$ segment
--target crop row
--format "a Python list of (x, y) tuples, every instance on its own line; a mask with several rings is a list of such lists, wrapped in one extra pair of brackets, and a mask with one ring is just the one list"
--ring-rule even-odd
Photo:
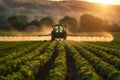
[(104, 42), (96, 42), (92, 44), (94, 44), (102, 46), (113, 49), (120, 50), (120, 45), (119, 47), (120, 42), (116, 41), (118, 42), (113, 41), (113, 42), (106, 43)]
[(60, 42), (58, 45), (58, 56), (55, 60), (54, 65), (53, 63), (52, 68), (49, 72), (49, 76), (48, 74), (47, 80), (65, 80), (67, 73), (66, 59), (66, 54), (63, 44)]
[(77, 44), (73, 46), (75, 46), (75, 47), (82, 56), (83, 57), (91, 63), (89, 64), (92, 64), (97, 72), (98, 72), (98, 74), (106, 80), (120, 80), (120, 71), (118, 70), (113, 66), (105, 62), (100, 58), (94, 55), (94, 54), (83, 48)]
[(25, 44), (35, 43), (37, 42), (0, 42), (0, 50), (5, 50), (17, 47), (18, 46)]
[[(0, 50), (0, 58), (10, 55), (12, 54), (10, 53), (20, 53), (18, 52), (22, 51), (28, 47), (36, 44), (36, 45), (41, 43), (43, 42), (20, 42), (21, 44), (11, 48), (11, 47), (8, 46), (8, 49), (2, 50)], [(34, 48), (33, 47), (33, 49), (34, 49)], [(31, 50), (32, 50), (32, 49), (31, 48)]]
[(73, 46), (69, 44), (66, 45), (66, 50), (68, 51), (69, 55), (71, 55), (75, 63), (75, 66), (78, 72), (79, 77), (80, 75), (80, 80), (102, 80), (102, 79), (95, 71), (91, 64), (77, 52)]
[[(34, 74), (38, 72), (39, 68), (45, 65), (50, 59), (53, 54), (54, 48), (56, 44), (55, 40), (54, 42), (53, 42), (47, 47), (42, 55), (38, 55), (38, 56), (33, 58), (31, 57), (32, 60), (28, 60), (25, 62), (24, 63), (24, 64), (20, 66), (18, 71), (12, 72), (12, 73), (5, 76), (3, 75), (0, 76), (0, 80), (34, 80)], [(31, 56), (36, 54), (40, 54), (39, 50), (41, 49), (36, 50), (35, 52), (31, 53)], [(23, 63), (23, 60), (27, 58), (27, 55), (22, 61)]]
[[(9, 43), (10, 42), (4, 43), (5, 42), (1, 43), (0, 44), (1, 45), (5, 44), (5, 46), (1, 47), (0, 56), (0, 80), (45, 80), (68, 80), (73, 77), (78, 77), (76, 78), (72, 78), (75, 80), (120, 80), (120, 58), (118, 50), (105, 47), (101, 46), (102, 45), (97, 45), (97, 43), (81, 42), (69, 41), (65, 41), (64, 43), (61, 41), (39, 41), (37, 42), (22, 42), (17, 44), (17, 42)], [(43, 79), (41, 79), (39, 78), (43, 76)], [(72, 72), (76, 74), (71, 74), (71, 71)], [(14, 45), (9, 45), (9, 44), (13, 44)], [(8, 48), (7, 46), (8, 44)]]
[(114, 49), (110, 48), (107, 48), (105, 47), (92, 44), (89, 43), (88, 45), (88, 43), (84, 45), (88, 46), (92, 46), (91, 47), (99, 50), (104, 51), (109, 54), (112, 55), (116, 56), (116, 57), (120, 58), (120, 54), (119, 50)]
[(1, 68), (0, 66), (0, 75), (4, 75), (4, 76), (8, 74), (12, 73), (19, 70), (21, 66), (25, 64), (27, 62), (33, 60), (31, 59), (35, 59), (33, 58), (40, 55), (40, 51), (44, 49), (46, 46), (47, 45), (48, 45), (47, 41), (45, 44), (44, 42), (44, 45), (38, 47), (33, 51), (30, 53), (23, 56), (19, 58), (10, 60), (7, 62), (3, 64), (0, 64)]
[[(96, 46), (92, 47), (90, 44), (89, 46), (85, 45), (83, 47), (88, 50), (91, 51), (91, 52), (105, 61), (113, 65), (118, 69), (120, 69), (120, 58), (119, 58), (116, 56), (108, 54), (104, 51), (99, 49), (99, 48), (94, 47)], [(111, 53), (112, 53), (112, 52), (111, 51)]]
[[(42, 43), (39, 43), (35, 44), (27, 46), (26, 45), (21, 47), (18, 49), (14, 49), (12, 53), (10, 53), (7, 55), (1, 58), (0, 59), (0, 64), (8, 62), (9, 60), (17, 58), (23, 56), (28, 53), (34, 50), (37, 46), (41, 44)], [(5, 53), (4, 52), (4, 54), (5, 54)]]

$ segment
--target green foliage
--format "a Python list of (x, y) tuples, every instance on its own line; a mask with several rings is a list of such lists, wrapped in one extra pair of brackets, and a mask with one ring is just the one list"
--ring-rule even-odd
[[(120, 69), (120, 59), (117, 56), (111, 55), (115, 53), (111, 53), (111, 54), (106, 53), (105, 51), (99, 49), (99, 48), (97, 48), (97, 46), (94, 45), (89, 45), (87, 46), (87, 45), (83, 46), (86, 49), (92, 52), (94, 54), (110, 64), (113, 64), (116, 68)], [(88, 46), (89, 46), (89, 47)], [(93, 48), (94, 47), (94, 48)], [(119, 53), (118, 53), (119, 54)], [(112, 59), (111, 59), (112, 58)]]
[[(67, 66), (66, 55), (66, 53), (71, 56), (71, 58), (73, 61), (78, 75), (80, 80), (120, 80), (119, 55), (118, 57), (119, 53), (116, 49), (117, 48), (112, 49), (108, 46), (112, 44), (110, 43), (106, 43), (108, 45), (104, 46), (105, 42), (103, 43), (90, 42), (92, 43), (69, 41), (65, 41), (64, 43), (61, 41), (40, 41), (36, 42), (32, 41), (34, 42), (0, 42), (0, 80), (35, 80), (35, 76), (39, 73), (39, 70), (45, 66), (47, 62), (49, 62), (52, 58), (54, 51), (56, 51), (55, 55), (57, 55), (52, 66), (49, 66), (50, 69), (48, 74), (47, 72), (47, 75), (46, 80), (64, 80), (68, 77), (65, 76), (69, 75), (67, 69), (72, 66)], [(111, 46), (119, 45), (116, 41), (111, 43), (114, 44)]]
[(58, 56), (55, 61), (53, 65), (52, 64), (52, 69), (50, 70), (49, 75), (47, 78), (47, 80), (65, 80), (65, 78), (67, 74), (66, 60), (66, 56), (65, 58), (66, 55), (65, 50), (62, 43), (59, 43), (58, 48)]
[[(43, 66), (49, 61), (53, 54), (52, 54), (54, 50), (54, 46), (56, 45), (56, 41), (55, 41), (51, 43), (47, 49), (46, 46), (51, 42), (47, 42), (42, 45), (38, 47), (37, 45), (37, 48), (35, 50), (28, 54), (26, 53), (27, 54), (23, 54), (25, 55), (21, 57), (19, 56), (16, 58), (12, 58), (12, 60), (10, 60), (4, 64), (0, 64), (4, 66), (2, 67), (0, 67), (0, 70), (1, 68), (3, 72), (0, 73), (1, 76), (0, 77), (2, 79), (9, 80), (7, 79), (14, 80), (34, 80), (34, 74), (38, 72), (40, 65), (41, 67)], [(45, 47), (46, 49), (43, 55), (40, 56), (41, 49), (42, 51)], [(52, 50), (50, 51), (49, 52), (48, 54), (48, 49), (49, 50)], [(41, 44), (36, 44), (38, 45), (42, 44), (40, 43)], [(3, 68), (7, 67), (6, 68), (6, 69)], [(35, 49), (35, 44), (34, 47)], [(16, 53), (15, 55), (17, 55)], [(4, 74), (5, 73), (7, 74)]]
[(110, 74), (108, 80), (120, 80), (120, 72), (114, 72)]
[[(94, 66), (96, 70), (98, 70), (100, 75), (106, 76), (106, 79), (109, 80), (109, 78), (112, 76), (111, 73), (116, 72), (116, 74), (119, 74), (118, 68), (117, 70), (113, 65), (108, 64), (108, 63), (103, 61), (103, 59), (100, 59), (103, 57), (98, 57), (93, 54), (95, 53), (90, 53), (92, 52), (86, 49), (85, 50), (85, 46), (84, 48), (78, 45), (75, 45), (76, 48), (82, 56), (86, 59)], [(110, 79), (111, 80), (113, 80), (115, 78), (117, 80), (119, 80), (119, 77), (115, 77), (115, 76)], [(94, 52), (96, 53), (99, 51)], [(84, 43), (83, 45), (85, 45)], [(90, 46), (89, 45), (89, 47), (90, 47)], [(98, 53), (98, 55), (99, 55), (99, 54)], [(108, 57), (109, 57), (109, 56), (108, 55)], [(112, 60), (112, 59), (111, 58), (111, 60)], [(114, 63), (114, 65), (115, 65), (115, 64)], [(113, 75), (114, 75), (114, 74), (113, 73)]]
[[(77, 68), (78, 73), (81, 78), (81, 80), (102, 80), (102, 78), (100, 78), (100, 76), (96, 74), (94, 69), (91, 65), (91, 64), (88, 63), (85, 58), (82, 57), (75, 49), (72, 45), (67, 44), (66, 47), (66, 48), (68, 52), (68, 54), (69, 52), (72, 57), (73, 55), (73, 61), (74, 59), (76, 70)], [(89, 67), (88, 68), (88, 66), (89, 66)]]

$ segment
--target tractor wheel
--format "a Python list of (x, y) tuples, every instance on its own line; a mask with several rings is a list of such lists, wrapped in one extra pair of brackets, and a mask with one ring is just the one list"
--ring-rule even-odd
[(63, 40), (66, 40), (66, 37), (64, 37)]
[(55, 39), (52, 35), (52, 41), (55, 40)]

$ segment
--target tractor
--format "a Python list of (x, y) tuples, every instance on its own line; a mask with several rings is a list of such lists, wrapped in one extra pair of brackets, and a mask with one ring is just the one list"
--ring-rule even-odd
[(65, 31), (66, 26), (61, 24), (56, 24), (52, 26), (53, 29), (51, 33), (51, 39), (54, 40), (56, 39), (54, 38), (63, 38), (63, 40), (66, 40), (67, 36), (66, 29)]

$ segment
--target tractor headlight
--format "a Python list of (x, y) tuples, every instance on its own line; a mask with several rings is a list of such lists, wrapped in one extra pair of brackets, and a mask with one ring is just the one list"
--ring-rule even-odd
[(62, 33), (62, 30), (59, 32)]
[(58, 29), (56, 32), (58, 33)]

